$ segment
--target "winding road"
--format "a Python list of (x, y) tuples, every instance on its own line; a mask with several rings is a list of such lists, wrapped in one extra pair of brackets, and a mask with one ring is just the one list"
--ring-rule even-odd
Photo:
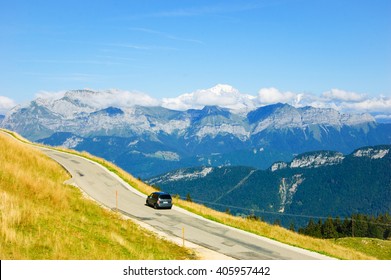
[(156, 210), (145, 205), (146, 195), (140, 193), (126, 183), (116, 175), (100, 165), (82, 157), (46, 148), (40, 148), (43, 152), (63, 166), (72, 175), (71, 183), (76, 185), (92, 198), (106, 207), (113, 209), (118, 207), (118, 211), (134, 220), (146, 225), (153, 230), (174, 238), (182, 238), (184, 233), (186, 242), (190, 242), (218, 253), (226, 259), (257, 260), (275, 259), (280, 260), (291, 260), (331, 259), (326, 256), (284, 244), (208, 220), (175, 206), (170, 210)]

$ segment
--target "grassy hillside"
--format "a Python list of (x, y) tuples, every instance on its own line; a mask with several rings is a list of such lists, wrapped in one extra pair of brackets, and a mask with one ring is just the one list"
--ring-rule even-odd
[(62, 183), (70, 177), (63, 168), (39, 151), (18, 142), (0, 133), (0, 259), (169, 259), (195, 259), (194, 253), (167, 241), (162, 240), (128, 220), (124, 220), (117, 214), (103, 209), (94, 202), (83, 198), (80, 190)]
[(391, 240), (386, 240), (367, 238), (342, 238), (335, 240), (335, 243), (343, 246), (349, 248), (359, 251), (363, 252), (368, 255), (377, 258), (375, 259), (387, 260), (391, 259)]
[[(378, 242), (362, 242), (359, 247), (354, 244), (358, 239), (350, 238), (345, 238), (342, 240), (324, 240), (298, 234), (278, 226), (268, 224), (261, 221), (256, 221), (234, 216), (213, 210), (202, 205), (191, 202), (185, 201), (175, 198), (174, 204), (212, 220), (238, 228), (288, 244), (342, 259), (391, 259), (391, 241), (383, 241), (380, 246)], [(107, 168), (121, 177), (131, 185), (142, 192), (148, 194), (156, 189), (135, 178), (131, 175), (114, 165), (100, 158), (95, 157), (87, 153), (83, 153), (82, 155), (99, 163), (107, 167)], [(182, 250), (182, 253), (175, 258), (179, 259), (193, 257), (187, 252)], [(68, 150), (67, 152), (78, 154), (78, 152)], [(112, 214), (102, 211), (107, 215), (111, 216)], [(171, 257), (154, 257), (161, 259)], [(141, 257), (134, 257), (136, 258), (145, 259)], [(2, 247), (0, 247), (0, 252), (2, 252)], [(181, 248), (177, 248), (179, 253)], [(72, 190), (77, 191), (72, 188), (68, 187)]]

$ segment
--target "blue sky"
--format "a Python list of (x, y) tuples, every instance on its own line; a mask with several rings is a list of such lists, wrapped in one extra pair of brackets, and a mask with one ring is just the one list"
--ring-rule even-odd
[(334, 89), (372, 99), (387, 98), (391, 97), (391, 0), (270, 0), (248, 1), (244, 0), (208, 1), (173, 0), (113, 1), (39, 1), (2, 0), (0, 5), (0, 102), (11, 104), (32, 100), (40, 91), (55, 92), (63, 90), (86, 88), (99, 89), (118, 89), (143, 92), (156, 99), (176, 97), (184, 93), (212, 87), (217, 84), (229, 84), (244, 93), (256, 96), (264, 88), (278, 89), (281, 93), (292, 92), (320, 96)]

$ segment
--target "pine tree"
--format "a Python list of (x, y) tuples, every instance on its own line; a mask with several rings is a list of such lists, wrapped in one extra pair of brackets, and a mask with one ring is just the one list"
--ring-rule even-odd
[(337, 231), (336, 231), (334, 226), (333, 219), (330, 217), (328, 217), (325, 222), (322, 226), (322, 237), (325, 238), (337, 238), (338, 236)]
[(302, 230), (303, 234), (311, 236), (315, 236), (316, 226), (316, 225), (312, 218), (311, 217), (308, 223), (307, 227), (306, 227)]
[(353, 224), (354, 236), (357, 237), (364, 237), (368, 236), (368, 223), (367, 218), (365, 215), (361, 214), (358, 214), (353, 217)]
[(342, 237), (343, 235), (343, 225), (339, 216), (337, 216), (337, 218), (333, 220), (334, 227), (337, 233), (338, 237)]
[(295, 226), (293, 220), (290, 224), (290, 228), (288, 228), (292, 231), (295, 231)]
[(342, 225), (342, 234), (338, 237), (348, 237), (352, 236), (352, 223), (351, 219), (349, 219), (345, 217), (344, 221)]
[(314, 236), (318, 238), (322, 238), (322, 221), (323, 220), (319, 219), (317, 224), (316, 225), (315, 230), (315, 234)]

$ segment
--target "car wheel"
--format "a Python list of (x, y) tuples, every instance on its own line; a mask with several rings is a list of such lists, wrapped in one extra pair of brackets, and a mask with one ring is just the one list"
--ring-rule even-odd
[(158, 209), (158, 207), (156, 203), (154, 205), (155, 210), (156, 209)]

